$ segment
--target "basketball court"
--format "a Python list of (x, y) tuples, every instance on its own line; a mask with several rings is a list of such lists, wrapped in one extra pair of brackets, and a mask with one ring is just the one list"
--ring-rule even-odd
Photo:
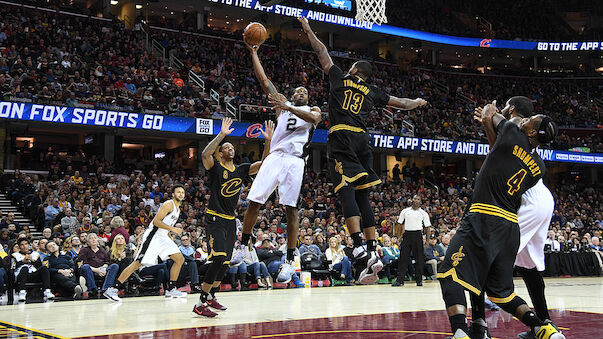
[[(82, 338), (282, 338), (416, 338), (442, 339), (451, 334), (438, 283), (430, 281), (420, 288), (408, 282), (402, 287), (391, 287), (387, 285), (270, 290), (219, 293), (220, 301), (230, 309), (213, 319), (199, 317), (190, 312), (199, 295), (188, 295), (186, 299), (167, 299), (163, 296), (151, 297), (124, 298), (120, 304), (106, 299), (11, 305), (0, 308), (0, 338)], [(591, 325), (603, 320), (603, 278), (546, 278), (546, 292), (553, 319), (563, 330), (567, 338), (600, 338), (600, 328)], [(513, 338), (526, 327), (504, 311), (487, 311), (487, 320), (494, 338)], [(529, 299), (522, 280), (516, 280), (516, 293)]]

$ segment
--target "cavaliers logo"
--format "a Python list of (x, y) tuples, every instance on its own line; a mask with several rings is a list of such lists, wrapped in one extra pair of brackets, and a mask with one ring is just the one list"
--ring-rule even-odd
[(231, 197), (237, 194), (240, 190), (241, 185), (242, 183), (242, 179), (238, 178), (234, 178), (222, 184), (221, 193), (222, 197)]
[(452, 265), (455, 267), (458, 265), (465, 255), (463, 252), (462, 254), (463, 246), (461, 246), (458, 252), (454, 253), (451, 257), (452, 261), (453, 261)]
[(335, 161), (335, 171), (340, 174), (344, 174), (343, 173), (342, 163), (336, 160)]
[(257, 123), (249, 126), (246, 131), (246, 137), (249, 138), (257, 138), (261, 135), (262, 131), (262, 124)]
[(491, 43), (491, 39), (482, 39), (480, 42), (480, 47), (490, 47)]
[(223, 173), (223, 178), (226, 179), (228, 178), (228, 173), (225, 169)]

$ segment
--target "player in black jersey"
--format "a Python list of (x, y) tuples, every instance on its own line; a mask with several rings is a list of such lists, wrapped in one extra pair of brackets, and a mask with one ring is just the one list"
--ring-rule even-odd
[[(537, 270), (539, 266), (544, 267), (544, 247), (537, 238), (544, 233), (533, 229), (544, 228), (545, 234), (549, 225), (554, 206), (554, 201), (551, 194), (543, 183), (539, 182), (541, 186), (536, 185), (525, 193), (522, 197), (522, 206), (518, 212), (518, 218), (521, 236), (520, 249), (515, 264), (517, 270), (523, 279), (533, 304), (536, 315), (546, 322), (552, 323), (548, 310), (544, 291), (545, 285), (542, 274)], [(523, 119), (533, 114), (533, 105), (530, 98), (523, 96), (514, 96), (506, 102), (505, 106), (500, 113), (511, 122), (519, 125)], [(484, 293), (478, 296), (471, 292), (470, 296), (472, 312), (471, 326), (468, 330), (483, 339), (488, 331), (485, 319), (485, 297)], [(496, 143), (497, 135), (491, 123), (483, 124), (491, 148)], [(535, 333), (531, 330), (518, 334), (518, 338), (524, 339), (535, 338)], [(482, 123), (482, 108), (475, 108), (475, 119)], [(520, 260), (520, 256), (527, 254), (528, 260)], [(540, 158), (539, 154), (534, 151), (530, 155)], [(535, 264), (535, 268), (528, 268), (529, 263)], [(537, 264), (540, 257), (542, 264)], [(547, 194), (552, 198), (547, 199)], [(545, 203), (548, 199), (550, 204)], [(529, 247), (530, 242), (534, 243)], [(558, 133), (554, 131), (554, 136)], [(539, 213), (534, 213), (537, 209)], [(544, 237), (539, 240), (544, 241)], [(531, 203), (534, 207), (530, 208)]]
[(208, 239), (208, 249), (209, 253), (208, 260), (212, 260), (203, 281), (201, 295), (199, 301), (192, 311), (197, 314), (208, 317), (213, 317), (218, 315), (209, 309), (209, 307), (220, 310), (227, 310), (215, 299), (215, 293), (219, 288), (222, 279), (227, 270), (236, 239), (236, 229), (235, 212), (243, 184), (244, 179), (249, 175), (253, 175), (257, 173), (264, 159), (268, 155), (274, 127), (273, 121), (265, 122), (265, 131), (261, 131), (266, 141), (262, 160), (251, 164), (247, 163), (235, 165), (233, 161), (235, 154), (234, 146), (227, 141), (220, 146), (220, 160), (215, 160), (214, 155), (221, 141), (234, 130), (230, 128), (233, 119), (225, 118), (222, 122), (221, 132), (205, 147), (202, 153), (203, 164), (208, 173), (211, 193), (205, 217), (206, 234)]
[[(327, 147), (330, 174), (334, 185), (334, 192), (338, 193), (347, 227), (354, 242), (354, 255), (361, 271), (359, 282), (363, 284), (371, 284), (377, 280), (377, 274), (383, 267), (376, 252), (375, 227), (374, 213), (370, 204), (368, 189), (382, 182), (372, 168), (373, 158), (369, 135), (365, 124), (373, 107), (384, 107), (388, 105), (398, 109), (409, 110), (426, 104), (425, 100), (392, 97), (377, 87), (367, 82), (372, 72), (371, 63), (362, 60), (353, 64), (347, 74), (334, 64), (324, 44), (315, 36), (306, 18), (298, 18), (314, 50), (317, 54), (324, 72), (328, 74), (330, 83), (328, 116), (330, 125)], [(367, 241), (367, 253), (362, 245), (362, 230)]]
[(514, 293), (513, 278), (513, 267), (519, 244), (520, 232), (516, 214), (520, 206), (522, 194), (537, 183), (543, 174), (544, 164), (540, 158), (531, 156), (532, 149), (542, 144), (550, 142), (555, 136), (556, 126), (549, 117), (541, 115), (523, 119), (519, 127), (497, 113), (495, 102), (483, 108), (482, 115), (483, 122), (491, 125), (498, 134), (496, 142), (484, 162), (476, 179), (471, 204), (450, 244), (438, 275), (453, 333), (453, 338), (462, 338), (469, 339), (466, 318), (466, 304), (464, 289), (480, 296), (484, 287), (491, 300), (535, 331), (537, 338), (565, 338), (552, 325), (544, 322), (535, 315), (523, 300)]

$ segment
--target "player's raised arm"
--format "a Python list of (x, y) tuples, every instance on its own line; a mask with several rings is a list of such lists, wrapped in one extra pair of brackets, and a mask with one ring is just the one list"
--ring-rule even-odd
[(281, 95), (276, 95), (270, 94), (269, 97), (270, 103), (277, 109), (284, 109), (289, 111), (305, 121), (317, 125), (321, 121), (322, 117), (322, 113), (319, 107), (315, 106), (308, 111), (300, 108), (289, 103), (285, 97)]
[(308, 18), (300, 17), (297, 19), (300, 21), (303, 30), (307, 35), (313, 49), (317, 54), (321, 64), (323, 71), (327, 74), (329, 74), (329, 71), (334, 64), (330, 56), (326, 47), (316, 36), (312, 30), (307, 19)]
[(412, 99), (406, 98), (399, 98), (394, 96), (390, 96), (389, 98), (388, 105), (398, 109), (405, 110), (409, 110), (426, 105), (427, 101), (421, 98)]
[[(494, 131), (496, 131), (502, 121), (506, 120), (504, 116), (498, 112), (496, 105), (496, 99), (490, 104), (486, 105), (481, 112), (481, 120), (484, 127), (488, 129), (490, 128)], [(496, 138), (493, 139), (496, 140)]]
[(263, 152), (262, 159), (252, 164), (249, 169), (249, 174), (252, 175), (256, 174), (259, 170), (264, 159), (269, 155), (270, 151), (270, 147), (271, 141), (273, 135), (275, 124), (269, 120), (265, 122), (265, 129), (262, 134), (266, 141)]
[(222, 125), (220, 133), (209, 142), (202, 152), (202, 161), (204, 166), (206, 170), (210, 170), (214, 165), (214, 161), (213, 154), (217, 149), (221, 141), (234, 130), (229, 127), (232, 125), (232, 118), (224, 118), (222, 121)]
[(255, 75), (260, 84), (264, 91), (268, 95), (272, 94), (275, 95), (279, 93), (273, 83), (269, 80), (260, 61), (257, 53), (259, 46), (257, 45), (253, 46), (245, 42), (246, 45), (251, 54), (252, 62)]
[(474, 113), (474, 119), (481, 123), (483, 127), (489, 143), (490, 147), (494, 147), (493, 146), (496, 141), (497, 135), (495, 130), (491, 123), (485, 123), (483, 119), (482, 118), (482, 112), (483, 108), (481, 107), (476, 107)]
[(169, 203), (163, 203), (152, 221), (154, 226), (173, 232), (179, 235), (182, 234), (183, 230), (182, 228), (172, 227), (163, 222), (163, 220), (174, 208), (173, 204)]

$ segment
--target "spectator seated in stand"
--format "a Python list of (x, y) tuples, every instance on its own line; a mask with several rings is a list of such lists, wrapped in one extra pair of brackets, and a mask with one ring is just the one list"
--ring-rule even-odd
[(78, 261), (82, 263), (80, 270), (80, 274), (85, 280), (88, 291), (89, 298), (93, 298), (98, 296), (99, 290), (96, 284), (96, 279), (103, 280), (103, 284), (99, 292), (103, 293), (110, 287), (114, 286), (119, 269), (118, 264), (112, 263), (111, 265), (109, 257), (105, 249), (99, 246), (99, 239), (97, 235), (92, 233), (87, 236), (87, 246), (82, 248), (78, 256)]
[(341, 280), (345, 280), (347, 286), (350, 286), (354, 280), (351, 263), (338, 242), (336, 236), (332, 236), (329, 240), (329, 248), (325, 251), (325, 255), (326, 259), (329, 263), (329, 268), (339, 273)]
[(15, 268), (14, 272), (16, 285), (16, 290), (18, 290), (18, 302), (24, 302), (27, 297), (26, 284), (33, 282), (42, 283), (43, 295), (45, 302), (54, 299), (54, 295), (51, 290), (50, 272), (46, 266), (44, 266), (38, 253), (31, 250), (29, 240), (22, 238), (17, 241), (19, 251), (12, 254)]
[(76, 266), (70, 255), (60, 253), (59, 247), (55, 242), (51, 241), (46, 246), (48, 249), (49, 254), (46, 258), (48, 269), (50, 273), (50, 278), (53, 288), (61, 293), (62, 295), (78, 299), (82, 298), (83, 288), (78, 283), (76, 277)]

